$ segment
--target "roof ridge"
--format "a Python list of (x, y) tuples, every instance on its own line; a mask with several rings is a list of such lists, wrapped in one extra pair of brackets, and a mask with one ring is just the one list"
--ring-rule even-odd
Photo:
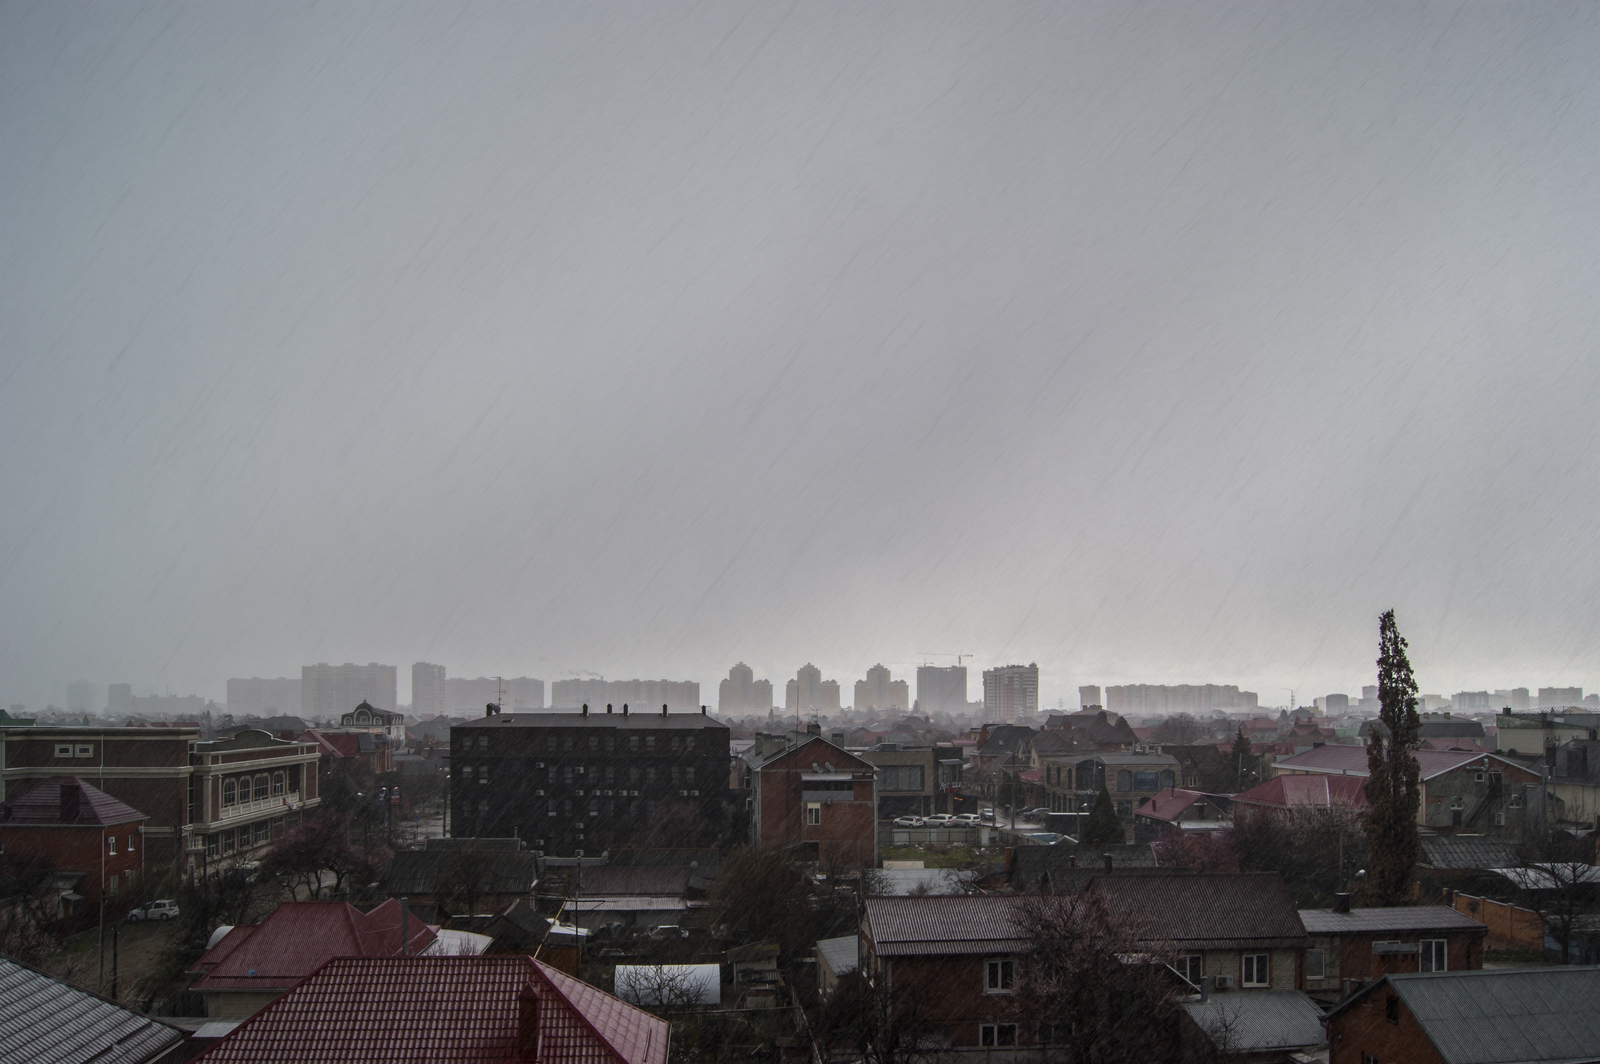
[[(532, 963), (546, 984), (557, 994), (570, 1010), (606, 1047), (620, 1061), (628, 1061), (628, 1057), (620, 1051), (610, 1038), (600, 1031), (583, 1009), (579, 1007), (563, 989), (549, 975), (549, 971), (559, 971), (531, 956), (526, 956), (526, 960)], [(575, 977), (570, 977), (583, 985), (590, 986)], [(598, 988), (590, 987), (604, 994)], [(637, 1005), (628, 1007), (637, 1009)]]

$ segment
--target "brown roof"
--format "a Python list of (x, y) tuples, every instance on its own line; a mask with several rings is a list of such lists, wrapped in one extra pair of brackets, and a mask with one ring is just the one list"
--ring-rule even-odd
[(1278, 873), (1184, 873), (1121, 875), (1113, 873), (1095, 876), (1089, 888), (1102, 894), (1112, 911), (1130, 919), (1141, 929), (1138, 937), (1192, 949), (1301, 948), (1307, 944), (1306, 931), (1287, 887)]
[[(65, 826), (70, 825), (95, 826), (119, 825), (149, 819), (146, 815), (78, 778), (64, 775), (46, 778), (24, 793), (0, 806), (0, 824)], [(77, 813), (69, 820), (63, 819), (63, 793), (64, 788), (78, 788)]]
[(1023, 951), (1031, 947), (1027, 940), (1018, 936), (1013, 924), (1013, 911), (1025, 899), (1018, 895), (874, 896), (866, 898), (863, 930), (879, 956), (921, 956)]
[(334, 957), (391, 957), (402, 953), (401, 925), (406, 922), (411, 953), (418, 954), (436, 939), (436, 931), (414, 915), (403, 922), (400, 902), (391, 898), (366, 914), (341, 901), (315, 901), (282, 903), (258, 925), (236, 926), (196, 961), (195, 970), (207, 973), (194, 986), (200, 991), (291, 986)]

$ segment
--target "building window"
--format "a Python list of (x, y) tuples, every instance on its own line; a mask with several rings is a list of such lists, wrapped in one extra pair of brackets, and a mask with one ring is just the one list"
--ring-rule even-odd
[(272, 782), (272, 795), (276, 797), (284, 795), (285, 778), (282, 772), (273, 773)]
[(680, 768), (675, 764), (670, 767), (670, 778), (673, 786), (677, 786), (679, 784)]
[(1014, 1047), (1016, 1043), (1016, 1032), (1017, 1026), (1014, 1022), (1007, 1024), (980, 1024), (980, 1045), (984, 1047)]
[(487, 785), (489, 781), (489, 769), (487, 765), (484, 765), (479, 767), (479, 781), (480, 785)]
[(267, 843), (270, 837), (270, 825), (268, 821), (263, 821), (255, 825), (254, 830), (254, 840), (255, 844), (259, 845)]
[(118, 879), (116, 876), (112, 876), (107, 883), (107, 893), (114, 896), (118, 893)]
[(485, 799), (478, 802), (478, 811), (481, 816), (486, 816), (489, 810), (489, 802)]
[(1443, 972), (1448, 970), (1447, 961), (1447, 939), (1424, 939), (1419, 942), (1419, 972)]
[(599, 743), (598, 745), (599, 736), (594, 734), (588, 735), (588, 747), (590, 752), (597, 753), (599, 749)]
[(640, 780), (640, 771), (638, 767), (631, 767), (629, 770), (629, 778), (632, 785), (637, 786)]
[(56, 744), (54, 757), (71, 757), (73, 752), (71, 744)]
[(645, 749), (647, 753), (652, 753), (655, 751), (656, 739), (655, 735), (647, 735), (645, 738)]
[(685, 750), (690, 753), (694, 752), (695, 744), (695, 737), (691, 735), (685, 738)]
[(1203, 972), (1203, 956), (1199, 954), (1191, 954), (1178, 957), (1174, 965), (1179, 974), (1195, 987), (1199, 987)]
[(222, 833), (223, 855), (230, 855), (235, 852), (235, 832), (231, 830)]
[(628, 749), (630, 753), (637, 753), (639, 750), (639, 736), (633, 735), (628, 738)]
[(107, 850), (108, 854), (113, 856), (117, 854), (116, 840), (115, 836), (108, 836), (106, 840), (107, 844)]
[(222, 786), (222, 802), (225, 807), (236, 804), (237, 796), (237, 785), (234, 779), (224, 779)]
[(1011, 993), (1014, 988), (1015, 962), (1011, 959), (993, 959), (986, 962), (985, 979), (985, 993)]
[(670, 738), (670, 750), (674, 755), (680, 752), (680, 737), (675, 735)]
[(254, 798), (258, 801), (267, 799), (269, 796), (269, 776), (264, 773), (255, 777), (254, 786)]
[(656, 770), (655, 766), (647, 766), (645, 772), (646, 783), (654, 783), (656, 776)]
[(809, 826), (816, 826), (820, 825), (821, 819), (821, 803), (807, 803), (806, 808), (806, 824)]
[(1131, 771), (1127, 770), (1122, 770), (1117, 773), (1117, 791), (1127, 792), (1133, 790), (1133, 775)]
[(605, 781), (608, 786), (614, 784), (615, 780), (615, 766), (610, 766), (608, 765), (605, 770)]
[(135, 843), (137, 836), (130, 834), (127, 838), (127, 852), (131, 853), (134, 852), (136, 848)]
[(206, 850), (207, 856), (213, 858), (219, 855), (220, 840), (217, 834), (206, 835)]
[(81, 758), (88, 758), (93, 757), (93, 746), (89, 744), (81, 744), (76, 746), (75, 752), (75, 756)]
[(1321, 949), (1308, 949), (1306, 955), (1306, 978), (1319, 980), (1325, 978), (1325, 951)]
[(693, 785), (695, 782), (695, 769), (692, 765), (686, 768), (686, 781), (689, 785)]
[(1120, 800), (1115, 803), (1118, 817), (1125, 820), (1132, 816), (1132, 804), (1131, 800)]
[(1391, 994), (1387, 996), (1386, 1005), (1386, 1019), (1388, 1022), (1398, 1024), (1399, 1020), (1399, 1000), (1397, 996)]
[(1242, 985), (1248, 987), (1264, 987), (1269, 985), (1269, 954), (1246, 954), (1243, 958), (1243, 970)]
[(1070, 1037), (1071, 1030), (1069, 1024), (1059, 1024), (1060, 1031), (1057, 1030), (1058, 1025), (1051, 1023), (1040, 1023), (1038, 1027), (1037, 1040), (1039, 1044), (1046, 1045), (1054, 1043), (1059, 1039), (1063, 1041)]

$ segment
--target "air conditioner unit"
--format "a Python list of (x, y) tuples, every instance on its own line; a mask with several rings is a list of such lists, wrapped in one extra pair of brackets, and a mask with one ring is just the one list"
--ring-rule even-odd
[(689, 791), (685, 790), (680, 790), (680, 796), (688, 796)]
[(541, 789), (535, 792), (536, 796), (544, 796), (545, 792)]
[(541, 769), (545, 768), (545, 763), (541, 762), (536, 763), (536, 768)]

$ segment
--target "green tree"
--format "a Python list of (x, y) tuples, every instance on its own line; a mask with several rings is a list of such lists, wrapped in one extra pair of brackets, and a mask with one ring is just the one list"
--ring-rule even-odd
[(1080, 832), (1080, 843), (1085, 846), (1098, 847), (1113, 843), (1122, 843), (1125, 839), (1125, 830), (1116, 813), (1115, 808), (1107, 787), (1103, 784), (1100, 793), (1091, 811)]
[(1404, 904), (1410, 900), (1414, 869), (1421, 850), (1417, 819), (1421, 799), (1420, 770), (1415, 752), (1419, 745), (1420, 722), (1416, 709), (1418, 687), (1406, 654), (1407, 643), (1398, 630), (1393, 609), (1380, 617), (1380, 651), (1378, 665), (1380, 717), (1371, 730), (1368, 742), (1369, 778), (1365, 789), (1369, 808), (1365, 823), (1368, 846), (1367, 874), (1362, 891), (1368, 904), (1389, 906)]
[(1235, 793), (1246, 790), (1260, 782), (1259, 757), (1252, 752), (1251, 742), (1245, 735), (1241, 724), (1238, 729), (1231, 750), (1227, 756), (1222, 771), (1222, 779), (1228, 785), (1226, 789)]

